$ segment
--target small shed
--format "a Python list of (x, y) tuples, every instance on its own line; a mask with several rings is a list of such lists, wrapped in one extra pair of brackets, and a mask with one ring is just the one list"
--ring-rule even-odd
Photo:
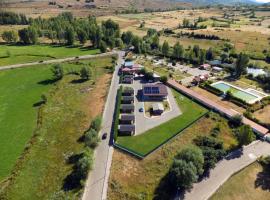
[(164, 107), (162, 103), (154, 103), (152, 106), (152, 111), (154, 115), (161, 115), (164, 111)]
[(135, 122), (135, 115), (133, 114), (122, 114), (120, 117), (120, 124), (134, 124)]
[(119, 131), (120, 135), (134, 135), (135, 133), (135, 125), (120, 125), (119, 127)]

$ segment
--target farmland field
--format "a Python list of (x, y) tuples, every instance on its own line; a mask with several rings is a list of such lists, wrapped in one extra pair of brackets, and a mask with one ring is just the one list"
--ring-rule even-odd
[(10, 65), (14, 64), (31, 62), (45, 60), (70, 57), (74, 56), (87, 55), (100, 53), (101, 52), (97, 49), (91, 49), (80, 47), (51, 46), (47, 45), (39, 45), (27, 46), (5, 45), (0, 45), (0, 66)]
[(192, 101), (192, 100), (173, 90), (174, 95), (179, 106), (182, 112), (181, 115), (161, 125), (149, 130), (142, 134), (137, 136), (118, 137), (117, 144), (130, 150), (142, 156), (145, 156), (159, 146), (165, 142), (172, 137), (176, 135), (204, 115), (208, 110), (196, 103)]
[[(0, 199), (53, 199), (64, 188), (63, 184), (65, 179), (72, 170), (72, 165), (68, 165), (65, 161), (66, 157), (72, 154), (80, 153), (84, 148), (83, 144), (78, 141), (93, 118), (101, 114), (111, 76), (107, 67), (112, 65), (112, 61), (111, 57), (105, 57), (73, 63), (64, 63), (63, 66), (66, 72), (77, 71), (83, 66), (90, 65), (94, 67), (91, 70), (93, 74), (90, 81), (82, 82), (78, 82), (79, 77), (76, 75), (67, 75), (59, 82), (52, 84), (50, 80), (52, 76), (49, 65), (0, 72), (1, 80), (1, 99), (1, 104), (4, 105), (0, 123), (1, 131), (1, 140), (0, 154), (6, 156), (1, 163), (0, 169), (6, 169), (1, 172), (1, 179), (9, 176), (12, 170), (11, 179), (1, 182)], [(40, 101), (40, 95), (44, 93), (47, 97), (47, 103), (39, 108), (39, 123), (37, 127), (37, 112), (38, 108), (33, 107), (34, 104)], [(66, 195), (75, 196), (81, 190), (76, 190)], [(22, 153), (27, 144), (28, 148)], [(21, 154), (21, 159), (17, 159)]]

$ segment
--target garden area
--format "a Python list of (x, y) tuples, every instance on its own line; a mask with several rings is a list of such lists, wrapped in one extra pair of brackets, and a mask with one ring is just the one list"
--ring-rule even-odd
[(165, 143), (172, 138), (191, 125), (208, 112), (208, 110), (190, 99), (174, 90), (173, 89), (173, 93), (178, 105), (182, 111), (181, 115), (161, 125), (149, 130), (142, 134), (137, 136), (117, 137), (116, 144), (123, 148), (124, 148), (142, 157), (144, 157)]

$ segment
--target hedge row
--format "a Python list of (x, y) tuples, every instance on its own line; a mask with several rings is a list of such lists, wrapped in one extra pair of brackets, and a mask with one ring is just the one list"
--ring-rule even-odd
[(116, 141), (118, 136), (118, 128), (119, 122), (120, 110), (121, 104), (122, 94), (123, 88), (121, 85), (117, 92), (116, 102), (115, 109), (114, 124), (114, 132), (113, 130), (114, 136), (114, 141)]
[(200, 87), (216, 95), (220, 96), (224, 94), (223, 91), (220, 90), (212, 86), (207, 82), (200, 84)]

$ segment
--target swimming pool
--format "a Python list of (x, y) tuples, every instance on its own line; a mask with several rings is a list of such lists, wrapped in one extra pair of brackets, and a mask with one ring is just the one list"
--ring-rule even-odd
[(222, 82), (213, 83), (212, 86), (224, 92), (225, 95), (227, 93), (225, 92), (231, 91), (233, 95), (234, 96), (243, 100), (250, 104), (254, 103), (259, 100), (261, 99), (261, 97), (253, 94), (240, 88), (227, 83), (220, 81)]

